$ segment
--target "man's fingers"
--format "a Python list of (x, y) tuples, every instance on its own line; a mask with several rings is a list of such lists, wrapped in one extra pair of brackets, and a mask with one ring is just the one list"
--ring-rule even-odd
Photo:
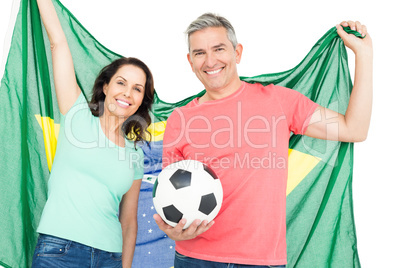
[(197, 219), (198, 220), (194, 220), (186, 230), (184, 230), (183, 235), (186, 239), (191, 239), (195, 237), (196, 237), (196, 232), (199, 225), (201, 221)]
[(349, 26), (352, 30), (356, 30), (356, 22), (352, 21), (348, 20), (350, 21), (347, 21), (347, 26)]
[[(367, 30), (366, 26), (362, 24), (358, 21), (352, 21), (348, 20), (350, 21), (343, 21), (339, 24), (345, 27), (349, 27), (353, 30), (358, 31), (363, 37), (367, 35)], [(338, 34), (341, 35), (339, 32), (340, 32), (338, 28)]]
[(208, 223), (207, 219), (206, 221), (205, 219), (198, 227), (196, 232), (196, 236), (197, 236), (208, 230), (214, 223), (214, 221), (212, 221)]
[(179, 239), (179, 238), (183, 232), (183, 229), (187, 221), (186, 219), (181, 219), (177, 225), (172, 229), (172, 234)]
[(192, 239), (208, 230), (214, 223), (214, 221), (209, 222), (205, 219), (202, 223), (199, 219), (193, 221), (187, 229), (183, 229), (186, 224), (187, 220), (182, 218), (179, 223), (174, 227), (171, 226), (164, 222), (162, 218), (157, 214), (153, 215), (155, 221), (160, 229), (166, 233), (170, 238), (176, 241)]
[(155, 214), (154, 213), (153, 217), (156, 223), (161, 230), (165, 232), (169, 229), (170, 229), (174, 228), (164, 222), (164, 220), (159, 216), (161, 215)]
[(347, 34), (344, 30), (340, 25), (344, 26), (342, 23), (339, 25), (337, 25), (337, 32), (339, 36), (340, 36), (343, 40), (345, 36), (346, 37)]
[(154, 213), (153, 217), (158, 226), (160, 227), (160, 224), (164, 223), (161, 217), (159, 216), (161, 215), (155, 214)]
[(349, 25), (347, 21), (344, 21), (339, 24), (345, 27), (348, 27)]

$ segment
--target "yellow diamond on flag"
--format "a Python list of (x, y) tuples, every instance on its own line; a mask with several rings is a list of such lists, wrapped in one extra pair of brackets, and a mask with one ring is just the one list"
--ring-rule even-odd
[(45, 148), (47, 160), (49, 171), (51, 171), (52, 165), (56, 150), (57, 143), (57, 139), (59, 132), (60, 128), (60, 124), (55, 124), (53, 119), (49, 117), (41, 117), (41, 116), (37, 114), (35, 116), (38, 122), (42, 129), (43, 133)]
[(166, 121), (159, 121), (161, 122), (152, 123), (149, 125), (148, 130), (151, 134), (151, 138), (148, 137), (147, 140), (150, 141), (159, 141), (163, 140), (164, 133), (166, 126)]
[(321, 160), (320, 158), (307, 154), (301, 152), (293, 149), (289, 149), (288, 154), (288, 177), (286, 195), (293, 191), (293, 190), (310, 172)]

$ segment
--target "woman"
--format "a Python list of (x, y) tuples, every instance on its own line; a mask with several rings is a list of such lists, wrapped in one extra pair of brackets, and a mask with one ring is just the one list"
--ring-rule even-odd
[(51, 0), (38, 0), (38, 7), (51, 44), (55, 89), (61, 115), (61, 126), (56, 154), (49, 181), (48, 200), (43, 211), (38, 230), (39, 236), (33, 259), (33, 267), (131, 267), (135, 246), (137, 230), (137, 207), (143, 169), (143, 153), (137, 144), (145, 140), (146, 130), (151, 121), (148, 113), (153, 100), (153, 80), (151, 72), (143, 62), (134, 58), (121, 58), (104, 67), (95, 81), (91, 103), (88, 105), (77, 83), (71, 54), (63, 31)]

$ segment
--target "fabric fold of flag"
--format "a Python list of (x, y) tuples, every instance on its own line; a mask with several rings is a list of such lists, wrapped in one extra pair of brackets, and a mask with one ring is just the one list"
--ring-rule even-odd
[[(0, 145), (2, 152), (0, 183), (0, 264), (6, 267), (30, 267), (37, 236), (36, 230), (47, 195), (47, 184), (56, 148), (60, 118), (54, 88), (50, 48), (46, 33), (41, 23), (36, 1), (22, 0), (15, 26), (4, 74), (0, 87), (0, 130), (2, 134)], [(357, 251), (353, 211), (352, 188), (353, 144), (319, 140), (291, 134), (289, 152), (289, 170), (287, 200), (287, 215), (288, 267), (360, 267)], [(345, 114), (352, 86), (348, 66), (346, 50), (334, 27), (316, 43), (308, 54), (295, 68), (283, 72), (240, 78), (250, 83), (276, 84), (297, 90), (321, 105)], [(153, 184), (161, 169), (163, 135), (167, 119), (174, 108), (182, 106), (205, 93), (201, 92), (176, 103), (166, 103), (156, 96), (151, 116), (153, 121), (150, 127), (149, 145), (142, 145), (145, 156), (145, 174), (141, 188), (138, 212), (138, 235), (133, 267), (173, 267), (174, 243), (156, 225), (152, 216), (155, 212), (152, 201)], [(58, 0), (53, 0), (55, 7), (69, 43), (75, 65), (77, 80), (87, 99), (91, 94), (92, 84), (101, 68), (121, 56), (111, 51), (98, 42)]]

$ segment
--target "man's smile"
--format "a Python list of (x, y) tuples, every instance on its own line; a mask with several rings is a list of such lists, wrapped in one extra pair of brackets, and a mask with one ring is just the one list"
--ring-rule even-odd
[(224, 69), (224, 67), (220, 68), (216, 70), (210, 71), (205, 71), (206, 73), (210, 75), (219, 73), (220, 71)]

